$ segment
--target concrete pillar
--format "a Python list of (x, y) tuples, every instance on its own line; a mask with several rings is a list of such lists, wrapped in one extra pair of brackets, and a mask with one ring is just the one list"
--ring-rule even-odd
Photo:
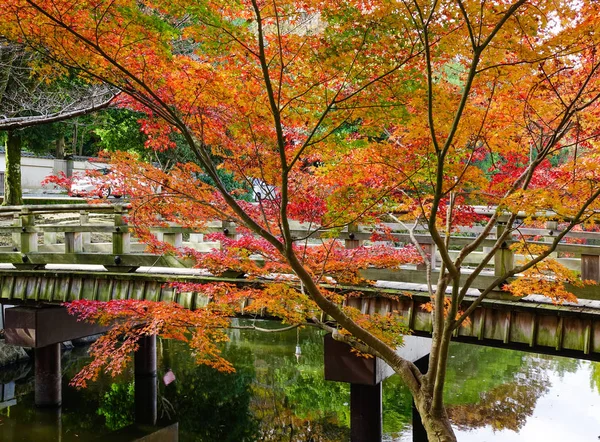
[(382, 382), (372, 385), (350, 384), (351, 429), (351, 442), (381, 442), (382, 438)]
[(134, 366), (135, 388), (134, 392), (135, 410), (135, 424), (155, 425), (157, 420), (157, 366), (156, 335), (150, 336), (145, 336), (140, 339), (140, 345), (134, 356)]
[(60, 342), (43, 347), (35, 348), (35, 405), (39, 407), (59, 407), (62, 401), (61, 378), (61, 349)]
[[(413, 435), (412, 442), (428, 442), (427, 434), (423, 425), (418, 411), (413, 400), (412, 405), (412, 417)], [(429, 358), (429, 354), (414, 362), (418, 369), (424, 374), (428, 371)]]

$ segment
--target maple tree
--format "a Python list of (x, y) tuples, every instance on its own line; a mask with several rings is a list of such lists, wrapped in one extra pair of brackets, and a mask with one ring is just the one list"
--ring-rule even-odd
[[(385, 1), (190, 0), (0, 0), (2, 33), (40, 51), (92, 83), (100, 81), (122, 90), (118, 105), (146, 114), (142, 129), (148, 137), (147, 148), (163, 150), (174, 146), (173, 135), (182, 136), (196, 157), (196, 162), (178, 165), (166, 172), (121, 153), (114, 156), (114, 169), (132, 197), (131, 221), (152, 250), (190, 256), (216, 273), (232, 268), (253, 276), (294, 273), (300, 285), (283, 278), (263, 289), (222, 285), (179, 288), (207, 292), (216, 301), (211, 314), (199, 313), (204, 330), (217, 330), (241, 298), (251, 297), (256, 308), (266, 307), (292, 324), (312, 322), (366, 354), (378, 355), (394, 368), (411, 391), (430, 440), (456, 440), (442, 402), (450, 336), (494, 289), (516, 274), (527, 274), (513, 289), (517, 293), (541, 291), (558, 303), (570, 299), (567, 291), (555, 288), (550, 272), (562, 283), (577, 280), (547, 258), (570, 230), (593, 219), (600, 193), (598, 159), (599, 72), (597, 20), (600, 4), (565, 0), (421, 0)], [(404, 328), (395, 316), (367, 316), (344, 305), (342, 295), (321, 282), (364, 283), (357, 270), (369, 266), (393, 267), (420, 259), (425, 264), (433, 316), (432, 346), (428, 371), (424, 374), (394, 352)], [(375, 224), (392, 216), (412, 234), (424, 224), (441, 258), (441, 268), (434, 274), (430, 257), (419, 247), (397, 251), (363, 247), (345, 252), (334, 240), (309, 248), (308, 237), (294, 238), (291, 220), (335, 234), (348, 225)], [(459, 307), (474, 281), (518, 230), (517, 219), (521, 216), (561, 221), (563, 228), (544, 248), (528, 249), (523, 262), (500, 270), (495, 280), (462, 312)], [(237, 222), (242, 239), (221, 238), (224, 249), (205, 255), (159, 243), (149, 234), (148, 226), (170, 222), (201, 229), (212, 219)], [(106, 320), (134, 308), (127, 333), (143, 333), (135, 326), (144, 311), (153, 330), (176, 336), (163, 311), (158, 317), (129, 304), (104, 308), (87, 304), (73, 309)], [(218, 171), (227, 170), (238, 182), (266, 189), (258, 204), (249, 204), (225, 186)], [(483, 227), (453, 256), (450, 235), (458, 225), (476, 221)], [(474, 268), (465, 273), (465, 261), (496, 228), (497, 239)], [(208, 362), (227, 369), (217, 350), (202, 338), (197, 348), (207, 348)], [(496, 206), (489, 217), (477, 217), (472, 204)], [(320, 311), (335, 319), (336, 329), (318, 319)], [(194, 326), (193, 314), (181, 323)]]

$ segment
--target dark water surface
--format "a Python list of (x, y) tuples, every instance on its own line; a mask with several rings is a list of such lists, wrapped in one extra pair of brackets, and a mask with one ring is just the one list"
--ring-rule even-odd
[[(232, 331), (230, 342), (224, 346), (224, 354), (236, 366), (236, 374), (225, 374), (196, 364), (187, 347), (175, 342), (159, 341), (159, 384), (158, 417), (179, 421), (179, 440), (204, 442), (283, 441), (345, 441), (349, 439), (349, 388), (346, 384), (327, 382), (323, 379), (322, 334), (312, 328), (300, 331), (268, 334), (249, 331)], [(446, 401), (460, 441), (545, 441), (595, 441), (600, 437), (600, 364), (462, 344), (452, 344), (446, 392)], [(0, 371), (0, 383), (7, 398), (14, 389), (14, 399), (3, 402), (0, 395), (0, 441), (93, 441), (133, 422), (133, 378), (131, 370), (115, 380), (104, 376), (85, 390), (74, 390), (67, 382), (85, 363), (85, 349), (76, 349), (64, 355), (63, 407), (60, 411), (38, 410), (33, 405), (33, 370), (27, 364)], [(411, 399), (395, 375), (386, 381), (383, 388), (385, 440), (390, 441), (410, 441)], [(165, 387), (162, 377), (170, 368), (177, 380)], [(298, 343), (302, 356), (294, 355)], [(277, 323), (261, 323), (273, 327), (278, 327)]]

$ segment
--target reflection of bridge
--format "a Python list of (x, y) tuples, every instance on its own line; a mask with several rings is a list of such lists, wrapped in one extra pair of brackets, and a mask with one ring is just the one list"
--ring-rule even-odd
[[(132, 230), (125, 220), (126, 208), (117, 204), (0, 207), (0, 214), (8, 218), (0, 230), (11, 244), (0, 247), (0, 262), (10, 264), (0, 271), (0, 303), (19, 306), (6, 311), (5, 324), (7, 343), (34, 347), (37, 359), (36, 378), (43, 381), (36, 390), (36, 404), (60, 403), (60, 381), (57, 388), (52, 387), (60, 377), (59, 342), (97, 332), (99, 327), (78, 323), (54, 305), (77, 299), (109, 300), (114, 299), (140, 299), (177, 302), (190, 309), (205, 305), (207, 299), (198, 293), (176, 293), (164, 283), (178, 281), (227, 281), (238, 284), (250, 283), (242, 279), (212, 277), (196, 270), (183, 271), (192, 263), (172, 257), (143, 253), (144, 245), (132, 240)], [(533, 296), (517, 299), (497, 288), (471, 315), (468, 325), (458, 330), (454, 339), (487, 345), (504, 346), (530, 351), (554, 353), (600, 361), (600, 302), (600, 292), (592, 285), (584, 289), (568, 288), (583, 301), (578, 305), (557, 306)], [(349, 303), (365, 313), (398, 311), (415, 334), (428, 335), (432, 328), (432, 315), (420, 307), (431, 299), (424, 288), (426, 280), (422, 267), (408, 266), (394, 270), (369, 269), (362, 274), (366, 278), (377, 282), (373, 287), (337, 287), (341, 291), (361, 291), (364, 297), (350, 298)], [(558, 260), (570, 268), (580, 271), (583, 279), (600, 281), (600, 246), (562, 243), (557, 248)], [(470, 305), (482, 290), (493, 284), (500, 272), (514, 266), (515, 257), (506, 243), (497, 253), (490, 267), (475, 279), (463, 307)], [(176, 226), (156, 228), (155, 235), (172, 245), (207, 250), (220, 244), (204, 242), (203, 234)], [(371, 237), (371, 232), (356, 229), (352, 232), (342, 232), (338, 238), (350, 248)], [(546, 229), (520, 229), (520, 234), (547, 239), (557, 235), (557, 226), (549, 222)], [(450, 241), (457, 248), (469, 242), (479, 231), (475, 228), (463, 228)], [(206, 229), (235, 236), (235, 225), (215, 222)], [(591, 242), (600, 238), (600, 233), (574, 232), (565, 237)], [(392, 225), (394, 242), (410, 242), (409, 235), (397, 225)], [(428, 235), (415, 235), (428, 254), (436, 252)], [(295, 236), (318, 238), (320, 231), (309, 232), (299, 224)], [(484, 251), (478, 251), (466, 265), (476, 264)], [(495, 243), (495, 235), (481, 243), (484, 248)], [(149, 342), (148, 353), (140, 358), (152, 362), (146, 357), (154, 351)], [(252, 283), (268, 284), (267, 280)], [(559, 257), (567, 252), (571, 257)]]

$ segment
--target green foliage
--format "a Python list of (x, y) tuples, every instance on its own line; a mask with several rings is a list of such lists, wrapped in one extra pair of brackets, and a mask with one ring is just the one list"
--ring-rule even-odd
[(110, 390), (104, 393), (97, 410), (97, 414), (105, 417), (106, 421), (106, 426), (111, 430), (115, 430), (124, 427), (133, 423), (134, 417), (134, 382), (124, 384), (119, 384), (115, 383), (111, 384)]
[(529, 358), (527, 354), (521, 352), (500, 350), (493, 348), (470, 345), (451, 345), (450, 353), (451, 359), (449, 366), (445, 391), (445, 398), (449, 405), (478, 403), (481, 392), (488, 391), (506, 382), (512, 381), (517, 374), (524, 371), (528, 365)]
[[(252, 193), (250, 187), (247, 183), (237, 181), (233, 173), (227, 171), (222, 169), (218, 169), (217, 172), (226, 189), (231, 193), (231, 192), (235, 193), (239, 200), (252, 201)], [(215, 185), (214, 181), (207, 175), (204, 174), (199, 177), (201, 181), (213, 186)]]
[(231, 442), (254, 441), (258, 425), (250, 413), (251, 383), (255, 375), (251, 361), (252, 357), (251, 350), (232, 346), (224, 350), (224, 354), (228, 359), (235, 361), (236, 373), (223, 373), (206, 366), (194, 364), (194, 359), (190, 357), (185, 346), (170, 345), (171, 354), (169, 360), (171, 367), (179, 380), (164, 388), (164, 400), (170, 404), (169, 408), (176, 410), (176, 415), (168, 416), (180, 422), (180, 441), (210, 442), (214, 441)]
[(109, 109), (98, 116), (99, 121), (93, 132), (99, 137), (98, 148), (110, 151), (127, 151), (147, 154), (144, 145), (146, 138), (141, 132), (138, 120), (142, 118), (142, 114), (124, 109)]
[(63, 137), (66, 135), (68, 127), (65, 123), (54, 123), (52, 124), (42, 124), (34, 126), (21, 130), (24, 150), (40, 155), (53, 154), (55, 153), (55, 148), (54, 143), (59, 137)]

